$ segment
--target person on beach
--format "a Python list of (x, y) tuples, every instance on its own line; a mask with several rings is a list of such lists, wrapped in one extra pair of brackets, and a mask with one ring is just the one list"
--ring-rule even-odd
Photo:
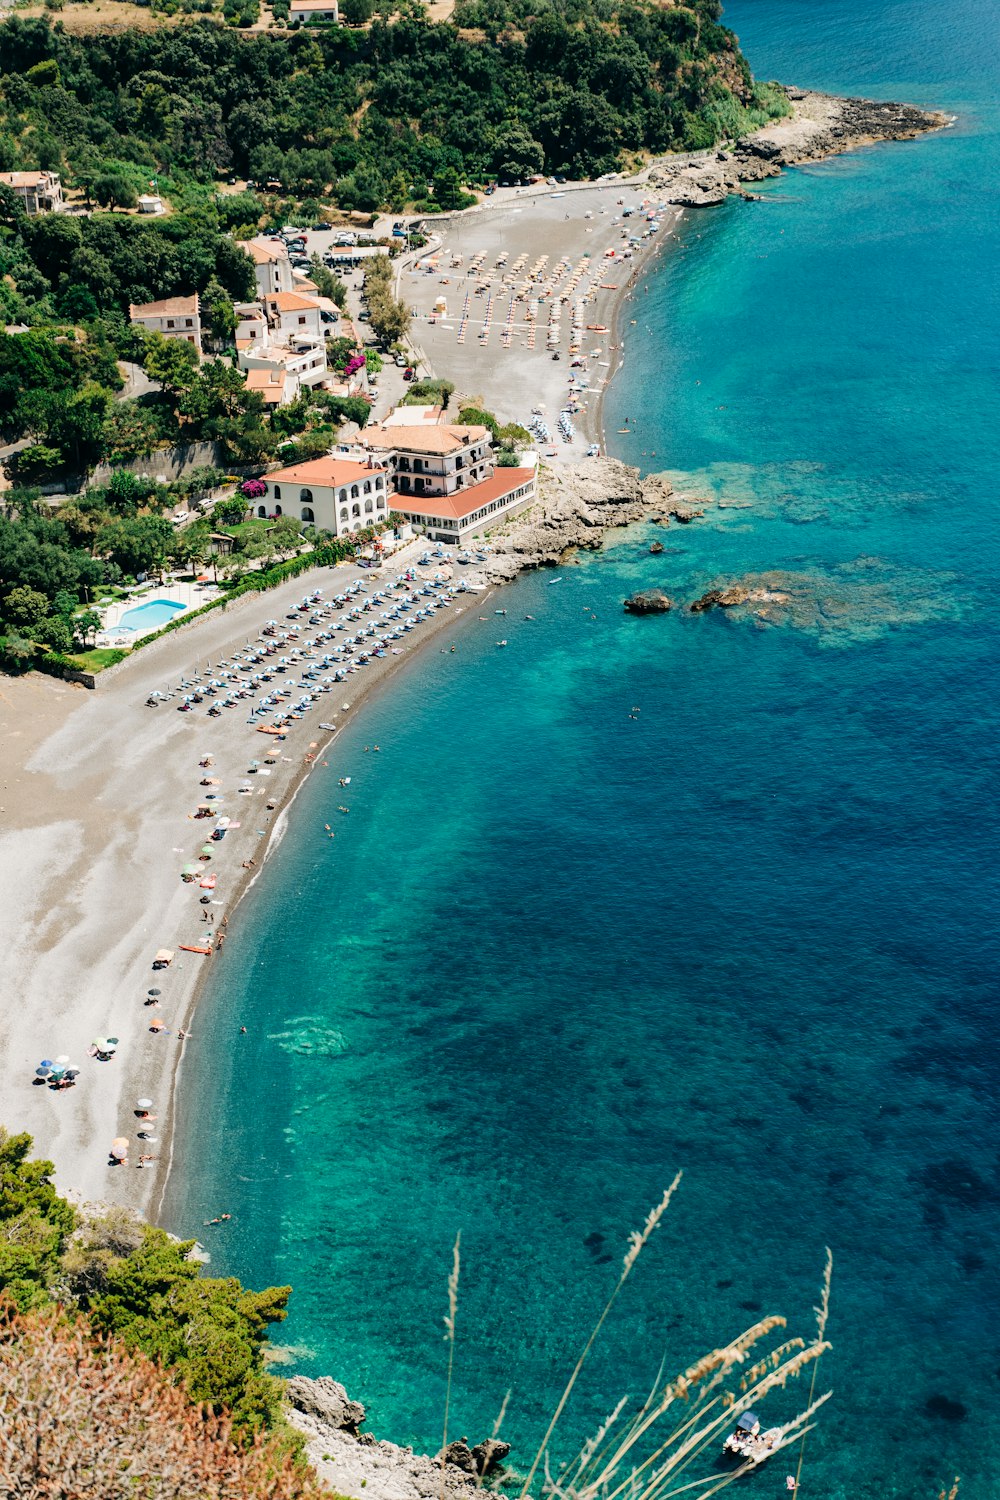
[(240, 1026), (240, 1034), (245, 1035), (247, 1034), (247, 1028), (244, 1026)]

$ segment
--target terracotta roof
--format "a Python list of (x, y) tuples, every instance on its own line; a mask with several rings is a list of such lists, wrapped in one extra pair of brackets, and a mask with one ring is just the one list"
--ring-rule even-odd
[(265, 264), (284, 261), (288, 259), (287, 251), (283, 244), (264, 245), (256, 241), (252, 240), (245, 242), (240, 242), (240, 247), (253, 259), (256, 264)]
[(336, 0), (290, 0), (290, 12), (296, 10), (309, 12), (320, 11), (338, 11)]
[(45, 171), (39, 170), (26, 171), (0, 172), (0, 180), (14, 188), (35, 188), (47, 186), (51, 182), (58, 182), (58, 177)]
[(142, 305), (130, 305), (130, 318), (174, 316), (184, 316), (197, 317), (199, 313), (199, 305), (197, 293), (187, 297), (174, 297)]
[(299, 483), (307, 486), (313, 484), (323, 487), (333, 487), (352, 484), (383, 471), (355, 462), (328, 456), (300, 463), (264, 476), (269, 483)]
[(535, 479), (534, 468), (505, 468), (496, 471), (492, 478), (447, 496), (414, 495), (395, 492), (390, 497), (391, 508), (404, 513), (462, 520), (487, 504), (499, 499)]
[(246, 375), (247, 389), (261, 393), (266, 404), (279, 404), (284, 391), (286, 382), (286, 372), (283, 368), (251, 368)]
[(433, 454), (443, 456), (462, 451), (471, 444), (489, 437), (488, 430), (482, 426), (463, 426), (425, 422), (418, 426), (394, 425), (386, 428), (376, 424), (365, 429), (361, 437), (366, 446), (382, 450), (395, 449)]
[(305, 297), (293, 292), (280, 292), (273, 294), (267, 294), (264, 300), (270, 306), (275, 307), (280, 311), (292, 311), (319, 310), (317, 302), (313, 299)]

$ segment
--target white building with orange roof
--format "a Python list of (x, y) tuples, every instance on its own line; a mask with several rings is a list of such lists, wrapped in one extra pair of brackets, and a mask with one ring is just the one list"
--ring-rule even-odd
[(299, 393), (299, 383), (296, 375), (280, 367), (265, 366), (248, 370), (246, 377), (247, 390), (260, 394), (266, 408), (290, 404)]
[(283, 292), (291, 292), (293, 288), (293, 274), (287, 250), (282, 241), (265, 237), (257, 237), (249, 241), (240, 242), (240, 247), (254, 263), (255, 277), (260, 295), (265, 296)]
[(384, 466), (373, 460), (363, 463), (335, 456), (329, 456), (296, 464), (262, 476), (268, 492), (257, 504), (257, 516), (288, 515), (307, 524), (344, 536), (388, 518), (391, 485)]
[(322, 340), (322, 310), (317, 299), (290, 291), (265, 295), (263, 303), (271, 329), (277, 334), (308, 334)]
[(0, 181), (11, 188), (27, 214), (34, 215), (61, 210), (63, 205), (60, 174), (41, 170), (21, 171), (0, 172)]
[(419, 528), (431, 539), (462, 546), (474, 536), (481, 536), (505, 518), (526, 508), (535, 501), (537, 490), (536, 468), (532, 467), (497, 468), (490, 478), (449, 494), (420, 496), (397, 493), (390, 498), (391, 509)]
[(197, 294), (186, 297), (173, 297), (142, 305), (129, 304), (130, 322), (148, 331), (161, 333), (166, 337), (181, 338), (192, 344), (201, 355), (201, 326), (199, 302)]

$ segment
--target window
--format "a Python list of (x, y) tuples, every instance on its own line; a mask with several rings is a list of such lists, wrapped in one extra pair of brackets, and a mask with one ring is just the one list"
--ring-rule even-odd
[(167, 319), (167, 327), (171, 329), (175, 327), (174, 319)]
[(366, 499), (364, 507), (366, 514), (371, 514), (373, 511), (373, 503), (370, 499)]
[[(358, 485), (356, 484), (351, 486), (351, 499), (357, 499), (360, 493)], [(358, 513), (356, 509), (355, 507), (355, 513)]]
[(359, 503), (352, 506), (352, 517), (360, 517), (361, 512)]
[(279, 505), (275, 505), (275, 516), (278, 517), (282, 515), (282, 507)]
[(363, 492), (366, 496), (372, 492), (372, 485), (370, 480), (365, 480), (363, 484)]
[[(344, 487), (338, 492), (338, 501), (342, 503), (346, 502), (348, 498), (347, 491)], [(343, 518), (346, 519), (346, 510), (343, 514)]]
[(273, 487), (273, 497), (276, 501), (281, 499), (281, 489), (279, 485), (275, 484)]
[(313, 495), (311, 489), (303, 487), (300, 491), (300, 502), (304, 504), (313, 501)]
[(303, 522), (314, 522), (315, 518), (314, 513), (312, 508), (308, 506), (303, 506), (301, 510), (301, 518)]
[(267, 514), (266, 507), (260, 504), (257, 509), (257, 514), (258, 518), (265, 519)]
[(193, 326), (192, 320), (189, 318), (185, 320), (185, 327), (189, 328)]
[(298, 317), (298, 326), (305, 326), (306, 322), (306, 318), (303, 314)]
[(348, 511), (346, 505), (340, 509), (340, 518), (342, 522), (347, 522), (349, 518), (348, 515)]
[(377, 492), (383, 489), (383, 481), (381, 477), (377, 477), (375, 481), (375, 486)]

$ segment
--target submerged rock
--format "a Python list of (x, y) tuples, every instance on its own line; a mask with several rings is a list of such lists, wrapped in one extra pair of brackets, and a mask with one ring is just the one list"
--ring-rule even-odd
[(658, 541), (654, 541), (649, 548), (649, 552), (654, 555), (662, 554), (665, 550), (663, 544)]
[(624, 601), (624, 608), (627, 613), (638, 615), (665, 613), (672, 609), (672, 601), (662, 590), (651, 589), (638, 592)]

